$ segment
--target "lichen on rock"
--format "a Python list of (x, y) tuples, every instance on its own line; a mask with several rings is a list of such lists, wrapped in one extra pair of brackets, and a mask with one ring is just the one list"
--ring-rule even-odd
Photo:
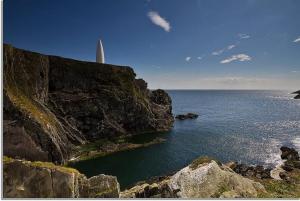
[(207, 157), (194, 160), (192, 164), (182, 169), (173, 175), (168, 177), (161, 181), (150, 184), (146, 183), (135, 186), (132, 188), (121, 192), (120, 196), (124, 198), (135, 198), (139, 197), (152, 198), (157, 197), (180, 198), (232, 198), (256, 198), (260, 193), (265, 192), (264, 186), (259, 183), (239, 175), (229, 168)]
[(97, 198), (118, 198), (120, 190), (119, 184), (116, 177), (107, 175), (99, 175), (89, 178), (87, 178), (74, 169), (55, 165), (53, 163), (45, 162), (33, 162), (21, 160), (17, 160), (5, 157), (3, 168), (3, 194), (5, 198)]

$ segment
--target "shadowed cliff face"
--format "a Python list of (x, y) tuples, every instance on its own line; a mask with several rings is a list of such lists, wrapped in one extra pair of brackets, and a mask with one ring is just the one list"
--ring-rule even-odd
[(147, 89), (147, 83), (141, 79), (135, 79), (135, 74), (131, 68), (90, 62), (84, 62), (53, 56), (49, 56), (14, 48), (4, 44), (4, 154), (13, 157), (18, 157), (33, 160), (49, 161), (64, 163), (72, 156), (74, 147), (81, 144), (103, 138), (111, 138), (123, 135), (139, 134), (149, 132), (167, 131), (172, 127), (173, 121), (171, 100), (167, 93), (162, 90), (151, 91)]

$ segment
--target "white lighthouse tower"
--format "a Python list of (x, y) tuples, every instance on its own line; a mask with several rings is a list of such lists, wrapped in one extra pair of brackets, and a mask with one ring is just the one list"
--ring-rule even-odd
[(97, 43), (96, 58), (96, 62), (99, 63), (105, 63), (104, 52), (101, 40), (99, 39)]

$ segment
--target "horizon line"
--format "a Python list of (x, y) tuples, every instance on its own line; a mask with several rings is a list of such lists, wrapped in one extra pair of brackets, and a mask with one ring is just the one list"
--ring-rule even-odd
[(236, 90), (239, 91), (237, 90), (252, 91), (294, 91), (298, 89), (291, 90), (293, 89), (220, 89), (222, 88), (218, 89), (208, 89), (210, 88), (203, 89), (199, 88), (201, 89), (177, 89), (173, 88), (175, 89), (171, 88), (173, 89), (169, 88), (166, 89), (162, 88), (158, 88), (154, 89), (150, 88), (149, 90), (155, 90), (159, 89), (166, 90), (188, 90), (186, 91), (190, 90), (188, 91), (195, 90), (204, 90), (202, 91), (207, 90), (222, 90), (227, 91), (225, 90), (230, 91)]

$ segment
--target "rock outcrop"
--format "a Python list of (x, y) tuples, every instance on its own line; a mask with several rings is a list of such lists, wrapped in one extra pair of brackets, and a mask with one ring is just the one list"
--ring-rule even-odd
[(4, 44), (4, 67), (3, 71), (4, 77), (4, 154), (16, 158), (24, 158), (30, 160), (51, 161), (57, 163), (64, 163), (73, 156), (75, 146), (105, 138), (113, 138), (118, 136), (139, 134), (149, 132), (167, 131), (172, 127), (174, 119), (172, 113), (171, 100), (167, 93), (162, 90), (151, 91), (147, 89), (147, 83), (141, 79), (135, 79), (135, 72), (129, 67), (80, 61), (53, 56), (44, 55), (15, 48)]
[(182, 114), (176, 115), (176, 117), (174, 118), (181, 120), (191, 119), (195, 119), (198, 118), (199, 115), (197, 114), (192, 113), (188, 113), (186, 114)]
[[(279, 149), (282, 151), (281, 158), (284, 159), (285, 159), (284, 164), (283, 163), (282, 168), (286, 171), (291, 171), (296, 168), (296, 169), (300, 169), (300, 160), (298, 152), (293, 148), (289, 148), (284, 146)], [(284, 175), (283, 176), (284, 178)]]
[(291, 94), (298, 94), (293, 98), (296, 99), (300, 99), (300, 90), (294, 92)]
[(46, 162), (33, 162), (13, 159), (4, 157), (3, 172), (3, 196), (6, 198), (118, 198), (120, 190), (119, 184), (116, 177), (101, 174), (88, 179), (83, 175), (74, 169), (61, 166), (57, 166), (52, 163)]
[(121, 192), (120, 197), (123, 198), (138, 198), (142, 197), (151, 198), (155, 198), (166, 197), (173, 198), (177, 197), (182, 198), (213, 198), (215, 197), (226, 198), (245, 197), (250, 198), (257, 197), (258, 193), (265, 192), (264, 187), (259, 183), (243, 177), (234, 172), (232, 169), (208, 158), (199, 158), (190, 165), (177, 172), (176, 174), (156, 183), (149, 184), (145, 183), (134, 187), (128, 190)]
[(264, 168), (263, 166), (259, 165), (253, 166), (249, 166), (245, 164), (238, 164), (233, 162), (229, 167), (234, 171), (239, 174), (246, 177), (255, 177), (259, 179), (267, 179), (271, 178), (271, 168)]

